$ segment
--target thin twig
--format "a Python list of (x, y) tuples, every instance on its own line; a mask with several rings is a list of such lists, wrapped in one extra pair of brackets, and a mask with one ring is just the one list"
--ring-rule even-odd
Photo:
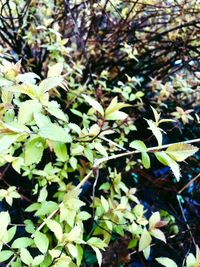
[(180, 194), (187, 188), (189, 187), (187, 186), (191, 186), (189, 185), (193, 183), (200, 177), (200, 173), (196, 176), (185, 185), (182, 189), (178, 191), (178, 194)]

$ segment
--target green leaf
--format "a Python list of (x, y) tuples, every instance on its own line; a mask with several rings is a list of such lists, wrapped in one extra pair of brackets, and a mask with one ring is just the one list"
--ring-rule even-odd
[(55, 141), (63, 142), (64, 143), (68, 142), (68, 134), (63, 128), (58, 125), (54, 123), (50, 123), (50, 124), (43, 126), (45, 127), (40, 128), (39, 133), (38, 133), (41, 137), (49, 139)]
[(11, 247), (14, 248), (25, 248), (32, 245), (33, 244), (33, 240), (31, 238), (25, 237), (21, 237), (19, 238), (18, 238), (13, 242)]
[(72, 257), (77, 258), (78, 253), (76, 247), (76, 246), (71, 243), (68, 243), (66, 246), (69, 252), (72, 256)]
[(106, 119), (108, 115), (125, 107), (129, 107), (132, 105), (121, 102), (118, 103), (118, 98), (117, 96), (113, 98), (110, 104), (106, 109), (105, 111)]
[(100, 143), (94, 142), (93, 144), (96, 150), (102, 155), (106, 157), (108, 157), (108, 155), (105, 147)]
[(9, 243), (13, 238), (16, 232), (17, 228), (18, 227), (14, 226), (12, 227), (7, 231), (8, 235), (7, 243)]
[(41, 252), (44, 254), (47, 252), (49, 244), (49, 240), (46, 235), (38, 231), (36, 231), (34, 235), (34, 241), (37, 247), (40, 251)]
[(109, 210), (109, 204), (107, 200), (102, 196), (101, 197), (101, 203), (103, 208), (105, 212), (108, 212)]
[(143, 152), (141, 153), (142, 157), (142, 163), (144, 167), (144, 168), (149, 169), (150, 167), (150, 158), (148, 154), (149, 153)]
[(33, 260), (33, 259), (28, 250), (24, 248), (22, 248), (20, 253), (20, 257), (23, 263), (27, 264), (29, 266), (32, 264)]
[(84, 94), (82, 94), (83, 97), (89, 105), (91, 105), (94, 109), (95, 110), (99, 112), (102, 116), (104, 116), (104, 112), (103, 108), (99, 103), (99, 102), (89, 96), (88, 96)]
[(156, 258), (156, 261), (162, 265), (166, 267), (178, 267), (178, 265), (172, 260), (166, 257), (158, 257), (160, 258)]
[(128, 118), (128, 116), (125, 112), (119, 111), (115, 111), (111, 113), (110, 113), (107, 115), (105, 117), (106, 120), (122, 120), (122, 121)]
[(8, 260), (8, 259), (15, 253), (10, 250), (3, 250), (5, 251), (1, 251), (0, 254), (0, 263), (1, 263)]
[(149, 126), (148, 130), (149, 129), (150, 129), (155, 137), (156, 137), (158, 144), (160, 147), (162, 144), (162, 130), (158, 127), (154, 121), (145, 119), (147, 122)]
[(76, 259), (77, 265), (79, 267), (81, 265), (83, 257), (83, 249), (78, 243), (76, 246), (78, 254)]
[(84, 148), (84, 154), (87, 159), (91, 162), (93, 163), (94, 159), (93, 156), (93, 152), (88, 146)]
[(64, 162), (68, 159), (68, 156), (66, 146), (64, 143), (60, 142), (53, 142), (53, 148), (57, 158), (58, 158), (59, 161)]
[(35, 137), (27, 142), (25, 146), (25, 163), (26, 165), (30, 165), (35, 163), (36, 164), (40, 162), (43, 155), (44, 147), (44, 139), (43, 139), (40, 137)]
[(170, 157), (163, 151), (159, 152), (154, 153), (157, 158), (161, 163), (170, 167), (173, 173), (177, 180), (178, 181), (179, 181), (181, 176), (180, 169), (180, 168), (177, 162), (175, 161)]
[(58, 204), (52, 201), (44, 201), (41, 206), (37, 211), (35, 214), (35, 216), (40, 216), (38, 217), (50, 214), (55, 210), (58, 208)]
[(58, 119), (59, 119), (66, 122), (68, 121), (66, 114), (59, 108), (54, 106), (49, 106), (47, 109), (48, 112), (52, 115)]
[(41, 264), (44, 260), (44, 255), (39, 255), (37, 256), (33, 259), (32, 265), (34, 266), (37, 266)]
[(194, 267), (196, 262), (196, 260), (195, 256), (191, 253), (190, 252), (186, 259), (186, 267)]
[(18, 122), (22, 124), (25, 124), (33, 120), (33, 113), (41, 111), (42, 107), (42, 105), (37, 101), (39, 100), (27, 100), (27, 101), (20, 103), (20, 106), (18, 116)]
[(24, 221), (25, 227), (26, 232), (31, 234), (35, 233), (35, 227), (32, 221), (28, 219)]
[(40, 191), (38, 198), (38, 202), (42, 202), (46, 201), (47, 195), (48, 197), (48, 192), (46, 186), (44, 186)]
[(147, 150), (147, 148), (143, 141), (137, 140), (132, 141), (129, 145), (130, 147), (135, 149), (141, 152), (146, 152)]
[(40, 95), (45, 94), (43, 93), (47, 92), (52, 89), (59, 86), (62, 86), (63, 78), (61, 77), (51, 77), (44, 79), (39, 85), (39, 89)]
[(139, 251), (141, 251), (148, 247), (151, 243), (152, 239), (150, 233), (145, 229), (143, 229), (142, 234), (139, 241)]
[(35, 84), (36, 83), (36, 79), (39, 79), (40, 81), (40, 77), (36, 74), (32, 72), (25, 72), (27, 73), (19, 74), (17, 75), (16, 79), (19, 84), (19, 82), (24, 83), (31, 83)]
[(97, 237), (91, 237), (87, 242), (87, 244), (93, 247), (100, 248), (98, 249), (103, 249), (107, 246), (105, 242), (101, 239)]
[(78, 162), (76, 158), (75, 157), (71, 157), (69, 161), (70, 164), (73, 169), (77, 169), (77, 166)]
[(176, 144), (173, 144), (168, 147), (166, 151), (167, 154), (174, 160), (179, 162), (183, 161), (187, 158), (191, 156), (197, 152), (199, 150), (198, 147), (196, 147), (190, 144), (180, 143)]
[(51, 121), (50, 118), (46, 116), (40, 112), (37, 111), (33, 113), (36, 124), (39, 128), (45, 127), (46, 126), (47, 128), (50, 123), (51, 125)]
[(54, 220), (50, 219), (46, 219), (48, 220), (45, 220), (45, 222), (48, 227), (55, 235), (58, 241), (61, 241), (63, 234), (62, 228), (60, 224)]

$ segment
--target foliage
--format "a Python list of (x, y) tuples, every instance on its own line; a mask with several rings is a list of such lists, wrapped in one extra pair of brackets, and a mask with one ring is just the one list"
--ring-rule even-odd
[[(180, 163), (197, 152), (198, 148), (190, 144), (199, 140), (165, 142), (169, 127), (179, 125), (180, 129), (197, 121), (198, 115), (194, 116), (195, 102), (191, 108), (185, 108), (192, 98), (198, 96), (199, 74), (196, 70), (198, 55), (198, 42), (193, 36), (200, 27), (195, 15), (198, 11), (197, 1), (146, 1), (119, 1), (71, 1), (17, 1), (1, 3), (0, 34), (2, 38), (0, 73), (0, 164), (3, 171), (1, 177), (3, 186), (0, 190), (0, 199), (12, 207), (18, 202), (22, 204), (21, 212), (22, 216), (16, 220), (13, 216), (10, 207), (0, 213), (0, 262), (6, 262), (8, 267), (33, 266), (47, 267), (105, 265), (104, 254), (116, 239), (128, 237), (128, 248), (141, 254), (148, 261), (153, 245), (167, 242), (167, 226), (174, 216), (168, 220), (158, 210), (152, 210), (147, 214), (145, 204), (137, 197), (137, 189), (129, 185), (121, 171), (110, 162), (124, 160), (123, 166), (126, 171), (131, 170), (134, 165), (147, 169), (152, 169), (155, 161), (169, 167), (177, 182), (181, 180)], [(131, 138), (139, 129), (135, 126), (136, 112), (142, 117), (150, 134), (150, 142), (142, 138)], [(199, 265), (199, 249), (196, 245), (196, 257), (190, 252), (182, 266), (194, 267)], [(178, 266), (172, 259), (160, 256), (155, 260), (164, 266)], [(11, 169), (20, 180), (20, 186), (15, 184), (14, 175), (11, 182), (6, 179), (7, 171)], [(147, 108), (146, 98), (149, 99), (153, 116), (141, 113)], [(181, 60), (181, 66), (175, 67), (177, 60)], [(87, 254), (91, 259), (95, 255), (94, 261), (90, 264)]]

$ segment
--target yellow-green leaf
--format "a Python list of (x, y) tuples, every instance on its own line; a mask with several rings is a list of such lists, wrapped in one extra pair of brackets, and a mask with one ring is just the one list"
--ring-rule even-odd
[(143, 152), (141, 153), (142, 157), (142, 163), (144, 167), (144, 168), (149, 169), (150, 167), (150, 158), (148, 154), (149, 153)]
[(129, 145), (130, 147), (142, 152), (146, 152), (147, 150), (147, 148), (143, 141), (139, 140), (136, 140), (132, 141)]
[(198, 147), (196, 147), (190, 144), (180, 143), (176, 144), (173, 144), (168, 147), (166, 151), (166, 152), (170, 157), (176, 161), (180, 162), (185, 160), (187, 158), (191, 156), (197, 152), (199, 150)]
[(41, 252), (44, 254), (47, 252), (49, 244), (49, 240), (46, 235), (38, 231), (36, 231), (34, 235), (34, 241), (37, 247), (40, 251)]
[(122, 120), (122, 121), (128, 118), (128, 116), (125, 112), (119, 111), (115, 111), (111, 113), (110, 113), (107, 115), (105, 117), (106, 120)]
[(94, 109), (95, 110), (99, 112), (102, 116), (104, 115), (104, 111), (103, 108), (100, 103), (91, 97), (84, 94), (82, 94), (83, 97), (89, 105), (91, 105)]
[(121, 109), (125, 107), (128, 107), (132, 105), (121, 102), (118, 103), (118, 99), (117, 96), (114, 98), (113, 98), (109, 106), (106, 108), (105, 113), (106, 117), (111, 113), (112, 113)]
[(143, 229), (142, 234), (139, 241), (139, 251), (141, 251), (148, 247), (151, 243), (152, 238), (151, 237), (150, 233), (145, 229)]
[(181, 176), (179, 164), (169, 156), (163, 151), (159, 152), (156, 152), (155, 155), (157, 158), (161, 163), (170, 167), (173, 173), (177, 180), (178, 181), (179, 181)]
[(63, 233), (62, 228), (60, 224), (54, 220), (50, 219), (46, 219), (48, 220), (45, 220), (45, 222), (48, 227), (55, 235), (58, 241), (60, 241), (62, 239)]

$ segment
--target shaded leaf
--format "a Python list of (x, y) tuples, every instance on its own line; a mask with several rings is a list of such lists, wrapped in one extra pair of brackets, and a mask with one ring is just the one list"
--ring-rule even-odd
[(173, 173), (177, 180), (178, 181), (179, 181), (181, 176), (180, 169), (180, 168), (177, 162), (175, 161), (170, 157), (163, 151), (159, 152), (156, 152), (155, 155), (157, 158), (161, 163), (170, 167)]

